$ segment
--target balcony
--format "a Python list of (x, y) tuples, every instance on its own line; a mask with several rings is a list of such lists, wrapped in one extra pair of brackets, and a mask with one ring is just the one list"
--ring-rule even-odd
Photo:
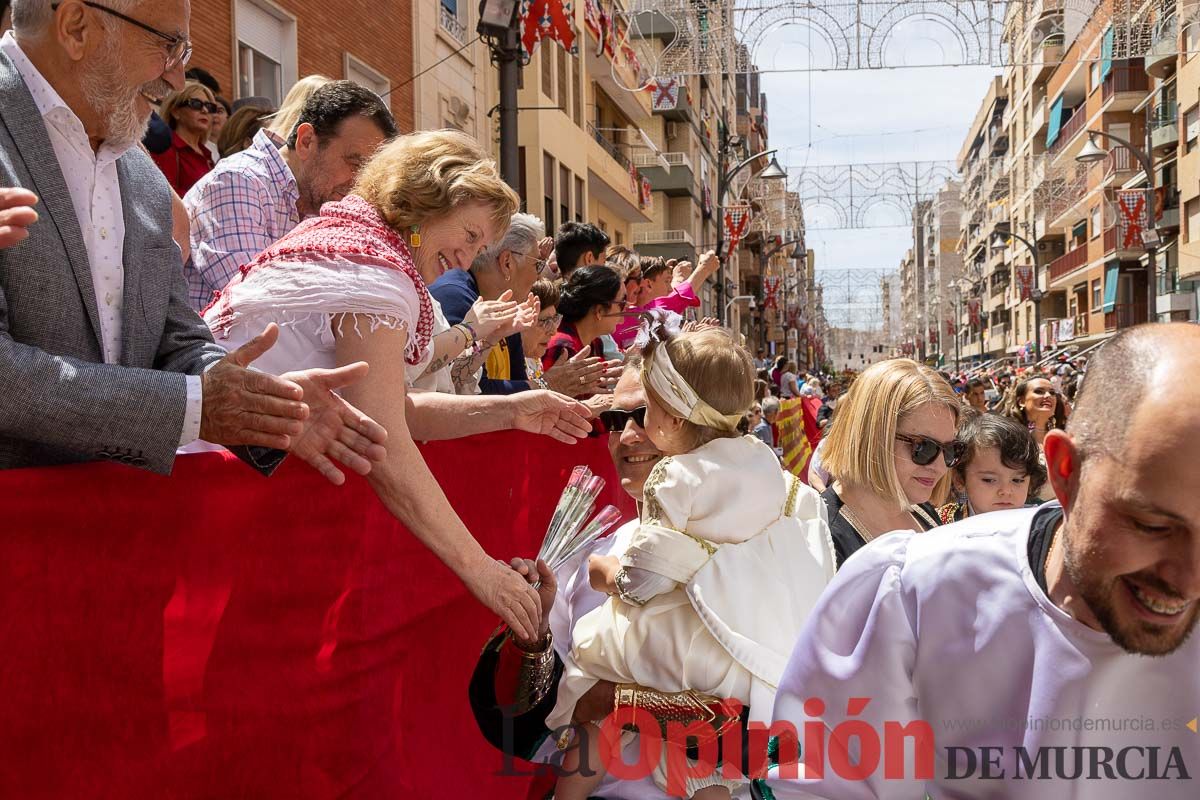
[(1043, 138), (1048, 124), (1048, 119), (1046, 98), (1042, 97), (1034, 107), (1031, 117), (1030, 130), (1030, 136), (1034, 138)]
[(466, 27), (456, 14), (445, 6), (439, 3), (439, 27), (457, 41), (461, 43), (466, 43)]
[(604, 133), (598, 130), (589, 122), (586, 127), (596, 143), (614, 160), (625, 170), (629, 171), (632, 165), (630, 161), (621, 151), (620, 147), (604, 135)]
[(648, 153), (635, 155), (633, 163), (649, 181), (653, 190), (663, 192), (669, 196), (696, 196), (696, 188), (693, 164), (688, 154), (681, 152), (665, 152), (660, 154), (669, 166), (665, 170), (658, 156)]
[(1114, 256), (1121, 260), (1134, 260), (1140, 258), (1145, 252), (1141, 241), (1132, 241), (1127, 237), (1122, 241), (1119, 226), (1114, 226), (1105, 230), (1103, 239), (1104, 251), (1105, 256)]
[(598, 130), (589, 121), (587, 128), (589, 135), (587, 146), (588, 186), (590, 194), (622, 219), (637, 224), (651, 222), (651, 212), (648, 205), (644, 205), (641, 193), (641, 175), (623, 151), (627, 145), (609, 139), (604, 131)]
[(1051, 283), (1063, 277), (1088, 264), (1087, 245), (1083, 244), (1051, 262), (1048, 266), (1048, 278)]
[(1102, 85), (1102, 98), (1107, 111), (1132, 110), (1142, 101), (1149, 90), (1149, 79), (1143, 67), (1126, 64), (1114, 64)]
[(1036, 84), (1046, 79), (1061, 62), (1064, 50), (1064, 35), (1060, 33), (1047, 35), (1040, 43), (1031, 43), (1031, 81)]
[(1179, 52), (1177, 18), (1173, 16), (1160, 22), (1153, 34), (1151, 44), (1145, 56), (1145, 71), (1149, 76), (1162, 80), (1174, 73), (1177, 67), (1177, 60)]
[[(1161, 214), (1156, 222), (1156, 228), (1161, 231), (1168, 230), (1178, 231), (1180, 227), (1180, 209), (1178, 205), (1174, 205), (1176, 206), (1163, 208)], [(1178, 200), (1176, 197), (1176, 204)]]
[(1123, 329), (1147, 322), (1148, 310), (1144, 304), (1116, 304), (1111, 311), (1104, 314), (1105, 331), (1114, 331)]
[(1081, 105), (1060, 129), (1059, 135), (1052, 146), (1047, 149), (1052, 156), (1058, 156), (1067, 146), (1085, 127), (1085, 123), (1087, 118), (1086, 105)]
[(696, 250), (694, 237), (690, 231), (681, 229), (671, 229), (667, 230), (647, 230), (633, 233), (633, 245), (643, 257), (655, 257), (685, 259), (696, 263)]
[(627, 0), (626, 5), (631, 24), (630, 28), (632, 37), (644, 39), (658, 38), (668, 42), (673, 41), (677, 34), (677, 30), (675, 22), (661, 10), (661, 3), (656, 0)]
[(1156, 108), (1152, 115), (1150, 140), (1152, 151), (1155, 156), (1164, 156), (1177, 150), (1179, 141), (1179, 135), (1176, 104), (1172, 102), (1161, 105)]

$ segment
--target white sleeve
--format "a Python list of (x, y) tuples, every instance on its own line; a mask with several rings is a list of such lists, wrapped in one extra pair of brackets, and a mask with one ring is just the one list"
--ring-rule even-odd
[[(873, 731), (883, 749), (886, 722), (907, 725), (921, 719), (912, 679), (916, 653), (916, 614), (902, 584), (902, 572), (912, 532), (902, 532), (876, 540), (849, 559), (821, 597), (803, 629), (790, 658), (776, 696), (773, 721), (794, 726), (803, 747), (807, 723), (821, 723), (825, 746), (822, 777), (807, 774), (802, 761), (797, 774), (773, 767), (769, 784), (778, 800), (818, 797), (846, 800), (908, 800), (925, 796), (925, 782), (914, 779), (912, 753), (905, 758), (904, 775), (886, 778), (882, 755), (877, 769), (867, 777), (843, 776), (834, 767), (832, 750), (838, 740), (850, 735), (849, 764), (859, 764), (858, 734)], [(841, 728), (842, 723), (864, 723)]]

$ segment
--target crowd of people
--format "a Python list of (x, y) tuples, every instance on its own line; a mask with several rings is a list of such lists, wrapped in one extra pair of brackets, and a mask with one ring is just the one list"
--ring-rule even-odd
[[(618, 708), (646, 708), (660, 720), (711, 722), (717, 735), (751, 722), (819, 720), (829, 730), (856, 714), (845, 698), (872, 698), (871, 724), (937, 718), (1001, 719), (1007, 714), (1132, 713), (1120, 685), (1150, 685), (1159, 696), (1134, 695), (1164, 714), (1184, 700), (1200, 709), (1195, 628), (1200, 600), (1200, 508), (1195, 461), (1177, 443), (1200, 435), (1190, 376), (1200, 365), (1200, 329), (1183, 325), (1144, 326), (1119, 334), (1088, 362), (976, 376), (944, 373), (900, 357), (837, 376), (760, 349), (753, 358), (738, 334), (694, 316), (700, 288), (720, 266), (713, 251), (690, 263), (641, 256), (589, 223), (567, 222), (553, 232), (520, 205), (482, 145), (456, 130), (400, 133), (386, 103), (361, 85), (314, 76), (297, 83), (280, 109), (227, 103), (206, 72), (188, 72), (187, 4), (14, 0), (11, 30), (0, 39), (0, 375), (0, 469), (105, 460), (169, 474), (178, 453), (223, 447), (266, 475), (291, 453), (339, 484), (346, 468), (365, 476), (383, 504), (506, 624), (485, 648), (470, 694), (485, 735), (514, 754), (557, 764), (556, 798), (682, 796), (718, 800), (753, 790), (750, 777), (696, 768), (712, 756), (689, 754), (689, 778), (677, 784), (667, 754), (636, 787), (603, 769), (597, 724)], [(512, 428), (568, 442), (604, 434), (622, 488), (639, 502), (639, 516), (556, 573), (541, 561), (499, 562), (478, 544), (441, 491), (415, 443)], [(912, 796), (913, 785), (831, 772), (770, 781), (776, 797)], [(821, 438), (803, 477), (780, 468), (780, 409), (806, 402)], [(1044, 738), (1005, 730), (988, 742), (1114, 746), (1113, 737)], [(942, 774), (922, 779), (943, 796), (962, 795)], [(1159, 797), (1187, 796), (1161, 783)]]

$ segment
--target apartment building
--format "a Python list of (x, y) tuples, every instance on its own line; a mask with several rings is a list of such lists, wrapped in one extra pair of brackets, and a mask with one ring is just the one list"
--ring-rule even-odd
[[(1191, 294), (1190, 319), (1195, 320), (1200, 302), (1200, 104), (1200, 25), (1193, 21), (1178, 31), (1180, 55), (1177, 62), (1176, 91), (1181, 134), (1177, 160), (1177, 173), (1183, 221), (1176, 247), (1176, 270), (1172, 280), (1168, 277), (1168, 283), (1174, 282), (1182, 295)], [(1169, 311), (1172, 319), (1182, 317), (1176, 311)]]
[[(497, 117), (489, 115), (488, 96), (498, 96), (498, 72), (491, 63), (488, 47), (476, 38), (475, 29), (478, 22), (478, 6), (463, 0), (411, 0), (413, 73), (418, 76), (414, 82), (413, 103), (414, 129), (456, 128), (484, 143), (498, 139)], [(556, 43), (546, 43), (550, 47), (557, 47)]]
[(414, 122), (413, 48), (411, 0), (385, 0), (372, 4), (333, 4), (307, 0), (195, 0), (192, 4), (191, 33), (194, 49), (191, 65), (209, 70), (218, 81), (229, 100), (258, 95), (278, 104), (298, 78), (314, 73), (354, 80), (374, 90), (388, 100), (402, 130), (412, 130)]

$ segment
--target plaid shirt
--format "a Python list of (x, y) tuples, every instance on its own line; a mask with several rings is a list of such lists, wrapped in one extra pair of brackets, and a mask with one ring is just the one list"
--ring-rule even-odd
[(280, 153), (280, 143), (264, 130), (257, 134), (250, 148), (224, 159), (182, 198), (190, 216), (192, 258), (186, 273), (189, 285), (189, 303), (200, 312), (210, 303), (214, 292), (223, 289), (245, 264), (301, 222), (297, 206), (299, 190), (293, 174)]

